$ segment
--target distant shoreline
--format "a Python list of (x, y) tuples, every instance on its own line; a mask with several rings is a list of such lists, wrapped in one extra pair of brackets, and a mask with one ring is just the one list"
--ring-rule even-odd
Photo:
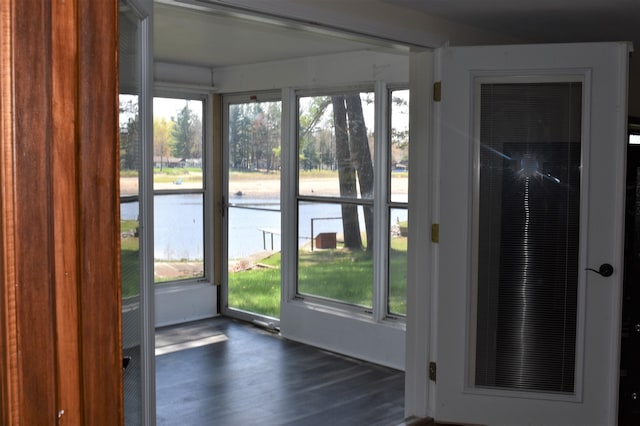
[[(257, 174), (253, 177), (244, 176), (240, 179), (232, 179), (229, 185), (229, 195), (239, 194), (251, 198), (278, 198), (280, 191), (280, 180), (273, 175), (267, 176), (261, 176)], [(302, 194), (309, 195), (326, 196), (331, 195), (339, 196), (339, 185), (337, 176), (310, 177), (302, 179), (300, 183), (300, 190)], [(120, 191), (121, 195), (134, 195), (138, 193), (138, 177), (122, 177), (120, 180)], [(201, 183), (185, 181), (178, 185), (172, 182), (159, 183), (155, 183), (154, 189), (158, 190), (192, 189), (201, 188)], [(397, 193), (407, 193), (408, 185), (408, 179), (394, 179), (394, 191)]]

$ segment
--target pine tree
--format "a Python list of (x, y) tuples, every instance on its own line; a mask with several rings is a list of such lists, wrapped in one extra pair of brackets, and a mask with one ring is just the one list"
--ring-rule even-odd
[(198, 132), (197, 127), (199, 124), (199, 120), (187, 103), (178, 113), (176, 117), (172, 117), (173, 124), (171, 134), (175, 142), (173, 146), (173, 156), (183, 159), (194, 158), (194, 154), (197, 154), (198, 142), (201, 147), (201, 141), (196, 140), (201, 136), (201, 131)]

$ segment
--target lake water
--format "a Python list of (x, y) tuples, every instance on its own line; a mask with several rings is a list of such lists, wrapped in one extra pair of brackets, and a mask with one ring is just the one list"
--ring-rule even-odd
[[(155, 230), (154, 241), (155, 258), (165, 260), (196, 260), (204, 258), (202, 234), (203, 224), (203, 210), (202, 195), (195, 194), (155, 196), (154, 205), (154, 226)], [(228, 214), (229, 240), (229, 259), (241, 258), (265, 250), (271, 250), (271, 235), (266, 233), (264, 242), (262, 229), (272, 230), (278, 233), (273, 235), (273, 250), (281, 250), (280, 225), (280, 216), (278, 200), (252, 199), (241, 197), (232, 197), (229, 202), (243, 207), (229, 207)], [(312, 220), (314, 236), (322, 232), (331, 232), (342, 233), (342, 221), (334, 219), (341, 216), (341, 205), (331, 204), (304, 203), (299, 206), (299, 245), (310, 243)], [(136, 220), (138, 216), (138, 202), (121, 203), (121, 218), (127, 220)], [(407, 220), (406, 210), (393, 209), (391, 217), (392, 222)], [(364, 220), (361, 207), (359, 210), (360, 227), (364, 231)]]

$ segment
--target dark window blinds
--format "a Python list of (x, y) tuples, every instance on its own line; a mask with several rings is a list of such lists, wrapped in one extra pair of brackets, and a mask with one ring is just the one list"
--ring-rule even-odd
[(475, 386), (482, 387), (569, 393), (574, 391), (579, 242), (582, 91), (581, 82), (562, 83), (500, 84), (482, 84), (480, 102), (480, 168), (478, 192), (477, 295)]

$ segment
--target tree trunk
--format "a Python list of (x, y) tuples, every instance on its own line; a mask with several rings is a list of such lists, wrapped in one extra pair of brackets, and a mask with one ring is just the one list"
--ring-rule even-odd
[[(357, 174), (361, 194), (363, 199), (371, 199), (373, 196), (374, 172), (371, 153), (368, 141), (361, 100), (359, 94), (346, 95), (346, 102), (349, 126), (349, 134), (350, 148)], [(372, 206), (363, 206), (367, 243), (367, 252), (373, 249), (373, 210)]]
[[(336, 154), (339, 178), (340, 195), (343, 197), (356, 198), (357, 194), (356, 185), (356, 177), (355, 170), (352, 165), (347, 128), (347, 114), (344, 96), (333, 96), (332, 98), (336, 141)], [(342, 204), (342, 216), (345, 248), (356, 249), (361, 249), (362, 245), (358, 217), (357, 206), (350, 204)]]

